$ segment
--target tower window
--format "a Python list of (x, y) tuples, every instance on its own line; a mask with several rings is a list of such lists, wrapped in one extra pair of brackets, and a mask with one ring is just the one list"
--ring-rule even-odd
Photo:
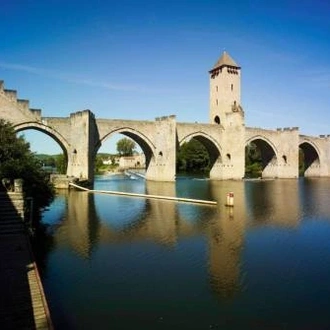
[(218, 86), (216, 86), (216, 92), (218, 92)]
[(218, 99), (216, 99), (216, 105), (218, 105)]
[(214, 121), (216, 124), (220, 124), (220, 120), (219, 116), (215, 116)]
[(231, 84), (231, 91), (233, 91), (233, 84)]

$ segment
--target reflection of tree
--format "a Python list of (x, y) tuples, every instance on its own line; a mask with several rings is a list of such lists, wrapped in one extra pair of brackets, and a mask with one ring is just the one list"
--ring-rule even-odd
[(36, 222), (38, 223), (35, 229), (36, 230), (35, 234), (32, 238), (32, 246), (34, 254), (35, 255), (39, 271), (44, 279), (47, 275), (47, 270), (48, 258), (51, 252), (55, 249), (56, 243), (54, 236), (54, 228), (60, 225), (65, 215), (66, 211), (67, 195), (67, 191), (63, 190), (57, 192), (57, 196), (54, 200), (50, 207), (51, 211), (54, 207), (57, 211), (52, 213), (53, 216), (48, 215), (49, 222), (46, 223), (41, 220)]

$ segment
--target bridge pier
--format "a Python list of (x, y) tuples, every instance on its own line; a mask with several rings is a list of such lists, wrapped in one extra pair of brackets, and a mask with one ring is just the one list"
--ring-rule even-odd
[(241, 180), (244, 176), (244, 163), (241, 167), (240, 164), (233, 164), (231, 161), (227, 160), (224, 161), (219, 159), (216, 162), (213, 166), (211, 170), (209, 175), (211, 180)]
[(146, 180), (159, 181), (169, 181), (167, 182), (175, 181), (176, 169), (176, 121), (175, 116), (165, 116), (167, 117), (156, 118), (156, 122), (154, 128), (154, 146), (153, 155), (149, 155), (149, 164), (147, 164), (146, 175)]
[(87, 180), (93, 183), (94, 177), (95, 145), (99, 139), (98, 138), (98, 131), (95, 122), (94, 114), (89, 110), (85, 110), (70, 114), (70, 130), (69, 134), (70, 148), (67, 152), (68, 162), (67, 175), (78, 178), (82, 180)]

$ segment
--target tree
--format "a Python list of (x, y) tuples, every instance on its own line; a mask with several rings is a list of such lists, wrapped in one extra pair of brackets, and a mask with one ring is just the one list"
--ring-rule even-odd
[(253, 143), (248, 144), (245, 149), (245, 177), (250, 178), (262, 177), (262, 161), (261, 152), (260, 150), (255, 143), (251, 142)]
[(0, 179), (6, 178), (12, 181), (15, 179), (24, 179), (23, 190), (25, 196), (34, 198), (35, 209), (38, 210), (48, 205), (54, 197), (54, 190), (52, 185), (50, 184), (47, 173), (42, 170), (42, 165), (30, 150), (29, 143), (26, 142), (23, 137), (17, 137), (12, 125), (0, 118)]
[(120, 156), (132, 156), (133, 154), (133, 152), (136, 147), (136, 145), (134, 141), (128, 138), (123, 138), (117, 141), (117, 150)]
[(43, 166), (55, 167), (56, 166), (55, 162), (56, 163), (54, 156), (45, 154), (35, 154), (34, 156), (36, 157)]
[(100, 173), (102, 168), (104, 167), (103, 164), (103, 160), (101, 155), (96, 155), (94, 167), (96, 173)]
[(177, 167), (178, 171), (193, 172), (208, 172), (210, 169), (210, 160), (209, 155), (206, 149), (202, 143), (195, 139), (191, 139), (189, 142), (185, 142), (181, 147), (177, 155)]
[(67, 170), (67, 157), (63, 154), (59, 154), (55, 156), (55, 164), (57, 171), (57, 173), (62, 174), (66, 174)]

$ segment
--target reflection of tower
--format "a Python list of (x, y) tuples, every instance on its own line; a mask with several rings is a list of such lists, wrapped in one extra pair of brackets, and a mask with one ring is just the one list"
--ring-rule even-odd
[(230, 298), (234, 296), (236, 292), (240, 291), (240, 257), (244, 239), (244, 225), (241, 221), (236, 221), (235, 217), (228, 214), (226, 216), (221, 218), (211, 229), (209, 245), (210, 250), (209, 261), (210, 280), (212, 288), (221, 298)]
[[(220, 124), (225, 128), (233, 124), (232, 120), (233, 118), (241, 124), (242, 120), (243, 111), (240, 104), (241, 100), (240, 91), (240, 72), (241, 68), (236, 63), (226, 52), (224, 52), (213, 68), (209, 71), (210, 75), (210, 123)], [(236, 117), (232, 117), (233, 113)], [(232, 116), (231, 120), (228, 116)]]
[(57, 244), (69, 244), (78, 254), (84, 258), (89, 258), (93, 250), (94, 246), (97, 242), (99, 229), (99, 224), (96, 212), (95, 213), (94, 196), (85, 192), (80, 192), (71, 190), (68, 195), (66, 222), (66, 225), (59, 229), (59, 237), (61, 237), (61, 243), (57, 239)]
[[(244, 182), (215, 182), (212, 184), (213, 198), (218, 200), (220, 209), (219, 212), (219, 218), (211, 222), (209, 238), (209, 267), (211, 287), (214, 292), (222, 298), (230, 298), (234, 296), (236, 292), (240, 291), (240, 260), (242, 248), (244, 243), (245, 223), (244, 190)], [(234, 208), (225, 207), (225, 200), (228, 189), (235, 192), (235, 204)]]

